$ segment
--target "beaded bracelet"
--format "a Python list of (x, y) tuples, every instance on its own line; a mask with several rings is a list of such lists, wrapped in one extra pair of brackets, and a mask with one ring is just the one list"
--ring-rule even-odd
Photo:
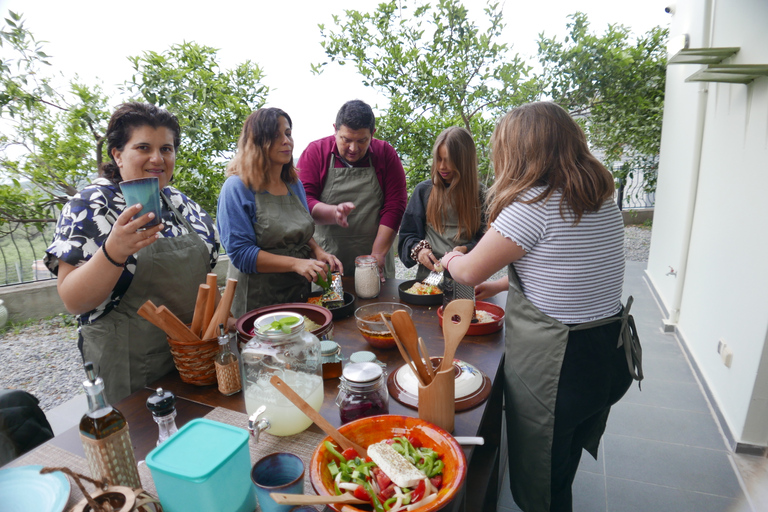
[(410, 253), (411, 260), (418, 261), (418, 255), (421, 250), (426, 248), (427, 249), (432, 250), (431, 244), (426, 240), (420, 240), (414, 247)]
[(106, 249), (106, 240), (105, 242), (101, 247), (102, 250), (107, 260), (112, 264), (117, 267), (124, 268), (125, 264), (125, 262), (121, 264), (112, 259), (108, 253)]

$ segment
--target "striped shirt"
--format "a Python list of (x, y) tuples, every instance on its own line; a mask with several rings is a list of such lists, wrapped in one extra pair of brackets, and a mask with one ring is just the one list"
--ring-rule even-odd
[[(609, 199), (598, 212), (586, 212), (578, 224), (573, 226), (573, 214), (566, 210), (566, 220), (560, 216), (560, 192), (555, 192), (548, 201), (529, 204), (514, 202), (505, 208), (492, 223), (492, 227), (503, 236), (515, 242), (526, 251), (526, 255), (513, 264), (518, 274), (523, 293), (540, 311), (566, 324), (577, 324), (614, 315), (620, 310), (625, 265), (623, 224), (621, 215), (615, 203)], [(543, 191), (543, 187), (535, 187), (521, 195), (522, 200), (532, 199)]]

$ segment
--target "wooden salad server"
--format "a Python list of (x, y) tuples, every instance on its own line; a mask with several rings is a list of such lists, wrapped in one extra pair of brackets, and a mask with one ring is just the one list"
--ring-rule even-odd
[[(443, 312), (443, 333), (445, 341), (445, 351), (440, 369), (443, 371), (452, 367), (456, 350), (466, 333), (474, 316), (474, 301), (467, 299), (457, 299), (448, 303)], [(453, 321), (454, 316), (459, 318), (458, 322)]]
[(326, 495), (321, 496), (317, 495), (291, 494), (275, 493), (270, 493), (270, 497), (278, 504), (293, 505), (315, 505), (341, 503), (344, 504), (366, 504), (370, 502), (357, 499), (350, 493), (345, 493), (341, 495), (330, 496)]
[(354, 448), (362, 458), (367, 454), (367, 450), (350, 440), (342, 434), (319, 413), (281, 379), (277, 375), (273, 375), (270, 380), (271, 384), (295, 405), (308, 417), (340, 446), (344, 451), (348, 448)]

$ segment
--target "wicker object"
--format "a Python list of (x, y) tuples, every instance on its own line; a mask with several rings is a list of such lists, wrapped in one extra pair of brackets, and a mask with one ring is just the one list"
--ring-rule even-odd
[(182, 381), (186, 383), (200, 386), (211, 385), (217, 382), (216, 376), (215, 359), (219, 349), (218, 338), (214, 337), (210, 339), (187, 342), (177, 340), (167, 337), (173, 359)]

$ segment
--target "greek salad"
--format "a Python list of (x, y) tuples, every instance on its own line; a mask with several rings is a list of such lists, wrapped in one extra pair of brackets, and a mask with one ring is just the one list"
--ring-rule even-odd
[(415, 510), (435, 500), (442, 485), (443, 462), (440, 454), (429, 448), (423, 446), (417, 438), (409, 437), (396, 437), (369, 446), (367, 456), (361, 456), (352, 447), (341, 452), (329, 441), (325, 441), (325, 447), (334, 458), (327, 466), (333, 479), (335, 494), (351, 493), (357, 498), (370, 503), (374, 512), (391, 512)]

